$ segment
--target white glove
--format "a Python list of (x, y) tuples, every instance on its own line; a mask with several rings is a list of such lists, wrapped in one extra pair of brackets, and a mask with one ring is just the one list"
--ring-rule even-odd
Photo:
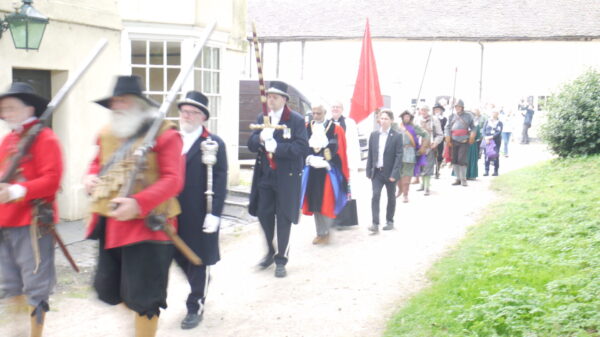
[(221, 218), (216, 216), (212, 214), (207, 214), (204, 221), (203, 230), (204, 233), (213, 233), (217, 231), (219, 229)]
[(270, 140), (265, 141), (265, 148), (267, 152), (274, 153), (276, 149), (277, 145), (277, 144), (276, 140), (272, 139), (268, 139)]
[(310, 165), (314, 168), (325, 168), (328, 170), (330, 170), (330, 165), (323, 157), (317, 156), (311, 156), (313, 157), (310, 161)]
[(274, 128), (265, 128), (261, 131), (260, 136), (261, 140), (266, 143), (269, 140), (273, 139)]
[(308, 155), (305, 160), (305, 165), (309, 166), (313, 166), (311, 164), (311, 158), (314, 156), (312, 155)]

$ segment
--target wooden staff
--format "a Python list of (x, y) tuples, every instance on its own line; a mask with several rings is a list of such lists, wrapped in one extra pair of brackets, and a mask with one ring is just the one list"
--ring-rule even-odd
[[(257, 65), (258, 79), (259, 83), (260, 97), (262, 105), (263, 115), (263, 124), (250, 124), (250, 129), (255, 130), (269, 128), (281, 129), (285, 129), (287, 127), (284, 125), (272, 125), (270, 122), (270, 117), (268, 113), (267, 101), (266, 92), (263, 73), (261, 56), (259, 46), (259, 42), (256, 30), (255, 22), (252, 23), (253, 33), (253, 42), (255, 49), (255, 53)], [(272, 158), (272, 154), (269, 152), (269, 158)]]

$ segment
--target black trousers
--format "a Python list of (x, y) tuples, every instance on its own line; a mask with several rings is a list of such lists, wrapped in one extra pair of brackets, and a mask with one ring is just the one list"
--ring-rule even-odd
[(104, 249), (105, 241), (104, 228), (104, 218), (100, 218), (102, 222), (96, 226), (102, 226), (100, 231), (99, 254), (96, 273), (93, 284), (100, 300), (109, 304), (114, 305), (124, 302), (129, 308), (142, 316), (152, 317), (160, 315), (160, 308), (166, 309), (167, 305), (166, 301), (169, 269), (173, 257), (174, 247), (169, 243), (142, 242), (131, 245), (109, 249)]
[(386, 223), (393, 223), (394, 213), (395, 213), (396, 201), (395, 192), (396, 194), (396, 182), (392, 182), (384, 176), (380, 170), (376, 168), (374, 177), (372, 179), (372, 202), (371, 206), (372, 210), (372, 218), (374, 226), (379, 224), (380, 200), (381, 192), (384, 185), (386, 187), (387, 195)]
[(208, 272), (208, 266), (205, 265), (197, 266), (193, 264), (177, 250), (174, 257), (177, 264), (183, 271), (187, 279), (190, 286), (190, 292), (186, 301), (186, 305), (188, 313), (198, 313), (201, 304), (204, 305), (209, 282), (210, 280), (210, 276)]
[[(286, 186), (278, 186), (274, 177), (275, 173), (270, 171), (271, 175), (265, 175), (259, 184), (258, 189), (259, 198), (257, 215), (264, 233), (267, 245), (268, 254), (274, 255), (275, 263), (285, 265), (288, 261), (288, 248), (291, 229), (291, 219), (285, 215), (278, 211), (277, 197), (279, 192)], [(277, 249), (274, 248), (273, 241), (276, 230), (277, 234)]]

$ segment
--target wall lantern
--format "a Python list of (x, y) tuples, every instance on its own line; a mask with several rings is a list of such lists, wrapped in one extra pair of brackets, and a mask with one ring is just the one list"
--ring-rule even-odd
[(33, 0), (22, 0), (23, 5), (14, 12), (5, 16), (4, 20), (0, 20), (0, 39), (3, 31), (10, 30), (14, 44), (16, 49), (38, 50), (46, 27), (49, 21), (49, 19), (32, 7)]

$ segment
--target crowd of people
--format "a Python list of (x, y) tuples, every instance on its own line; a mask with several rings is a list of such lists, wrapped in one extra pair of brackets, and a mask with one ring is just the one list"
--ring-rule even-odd
[[(190, 91), (178, 103), (179, 125), (157, 117), (157, 103), (143, 95), (140, 78), (133, 76), (119, 76), (111, 95), (94, 102), (111, 112), (110, 124), (102, 128), (97, 138), (98, 151), (83, 180), (89, 197), (91, 215), (85, 238), (99, 240), (97, 264), (93, 284), (99, 300), (112, 305), (123, 304), (134, 313), (135, 336), (155, 336), (161, 308), (166, 308), (169, 268), (174, 260), (186, 277), (191, 290), (185, 303), (187, 313), (181, 322), (181, 329), (193, 329), (202, 320), (210, 276), (210, 266), (220, 261), (219, 234), (227, 187), (227, 155), (224, 141), (204, 126), (210, 115), (208, 98), (202, 92)], [(271, 81), (266, 93), (267, 112), (259, 114), (247, 146), (256, 156), (248, 212), (258, 218), (265, 238), (265, 254), (258, 264), (259, 269), (266, 269), (275, 264), (274, 277), (286, 278), (291, 224), (299, 222), (300, 213), (314, 216), (316, 237), (311, 242), (316, 245), (329, 244), (331, 228), (341, 229), (357, 224), (355, 197), (361, 160), (356, 122), (344, 115), (342, 102), (334, 102), (330, 108), (320, 102), (312, 105), (312, 119), (308, 122), (288, 106), (288, 86), (285, 82)], [(49, 102), (24, 83), (14, 83), (0, 97), (0, 116), (13, 131), (0, 143), (0, 229), (0, 291), (11, 303), (15, 313), (30, 316), (30, 337), (41, 336), (52, 290), (55, 286), (54, 247), (57, 236), (54, 225), (58, 219), (56, 200), (62, 174), (62, 156), (57, 137), (50, 128), (42, 127), (24, 157), (14, 161), (24, 141), (41, 123), (39, 119)], [(381, 190), (386, 187), (387, 201), (384, 230), (393, 230), (397, 197), (408, 203), (411, 179), (416, 179), (425, 195), (430, 195), (432, 177), (439, 179), (444, 164), (451, 164), (456, 178), (452, 185), (467, 186), (467, 180), (477, 178), (480, 155), (485, 157), (485, 175), (499, 175), (500, 151), (507, 158), (511, 136), (518, 126), (517, 113), (490, 107), (488, 116), (477, 109), (467, 113), (463, 100), (456, 100), (450, 107), (447, 102), (437, 102), (432, 109), (421, 105), (416, 113), (408, 109), (397, 114), (388, 109), (378, 110), (376, 117), (378, 126), (369, 137), (365, 172), (372, 185), (372, 222), (368, 229), (373, 235), (379, 232), (379, 213)], [(523, 117), (522, 141), (528, 144), (533, 111), (531, 105), (523, 105), (519, 111)], [(146, 135), (151, 130), (156, 130), (156, 136), (142, 166), (135, 166)], [(18, 165), (17, 175), (3, 179), (12, 162)]]

